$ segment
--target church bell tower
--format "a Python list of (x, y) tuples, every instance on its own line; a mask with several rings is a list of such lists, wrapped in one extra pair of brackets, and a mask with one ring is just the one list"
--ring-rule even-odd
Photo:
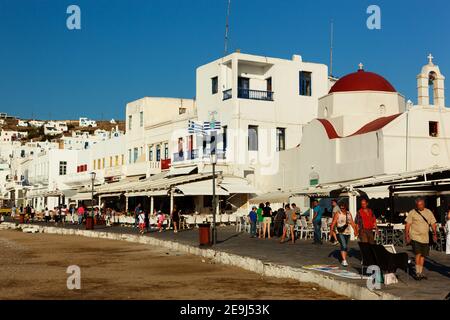
[(423, 67), (421, 73), (417, 76), (418, 98), (418, 105), (427, 106), (433, 105), (437, 107), (445, 108), (445, 89), (444, 85), (445, 77), (441, 74), (438, 66), (433, 63), (434, 57), (429, 53), (428, 60), (428, 64)]

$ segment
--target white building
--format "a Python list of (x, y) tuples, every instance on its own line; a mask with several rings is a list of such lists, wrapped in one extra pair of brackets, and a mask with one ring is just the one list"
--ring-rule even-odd
[(18, 120), (18, 122), (17, 126), (22, 127), (27, 127), (29, 126), (29, 122), (25, 120)]
[(15, 131), (6, 130), (2, 129), (0, 132), (0, 142), (3, 143), (7, 143), (11, 142), (18, 141), (23, 138), (27, 137), (28, 133), (27, 132)]
[(359, 70), (340, 79), (332, 88), (328, 94), (320, 98), (318, 114), (319, 118), (314, 120), (304, 128), (303, 137), (299, 147), (281, 153), (280, 160), (281, 171), (271, 179), (266, 179), (265, 191), (277, 189), (290, 190), (305, 188), (319, 184), (336, 183), (343, 183), (376, 176), (404, 173), (443, 167), (450, 167), (450, 109), (445, 107), (444, 77), (430, 56), (429, 62), (418, 76), (418, 105), (408, 106), (403, 98), (387, 80), (376, 74), (364, 71), (361, 66)]
[(53, 135), (58, 135), (63, 134), (63, 133), (68, 131), (68, 127), (66, 122), (64, 121), (48, 121), (50, 122), (46, 122), (44, 126), (44, 134), (52, 136)]
[(45, 121), (31, 120), (30, 122), (29, 120), (29, 125), (33, 127), (41, 127), (45, 125)]
[(97, 127), (97, 124), (95, 120), (91, 120), (87, 118), (83, 117), (80, 117), (79, 120), (79, 126), (82, 127), (90, 127), (94, 128)]

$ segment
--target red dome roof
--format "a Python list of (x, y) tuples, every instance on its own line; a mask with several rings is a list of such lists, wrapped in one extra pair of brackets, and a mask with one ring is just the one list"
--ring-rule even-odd
[(395, 88), (384, 78), (376, 73), (370, 72), (366, 72), (361, 69), (354, 73), (349, 74), (343, 77), (335, 83), (329, 92), (330, 94), (336, 92), (366, 91), (396, 92)]

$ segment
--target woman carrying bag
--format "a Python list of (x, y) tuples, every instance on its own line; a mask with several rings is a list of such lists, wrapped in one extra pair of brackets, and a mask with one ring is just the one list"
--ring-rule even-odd
[[(340, 250), (342, 260), (341, 263), (344, 267), (348, 266), (347, 258), (348, 248), (348, 244), (350, 239), (351, 233), (351, 228), (353, 228), (355, 234), (358, 234), (358, 229), (356, 225), (350, 212), (349, 212), (346, 204), (340, 204), (340, 211), (335, 212), (331, 226), (330, 232), (331, 236), (337, 237), (339, 243), (341, 248)], [(336, 229), (337, 231), (337, 236), (336, 233)]]

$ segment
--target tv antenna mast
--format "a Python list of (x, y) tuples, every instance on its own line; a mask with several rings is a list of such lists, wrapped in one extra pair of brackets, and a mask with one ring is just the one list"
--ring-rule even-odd
[(226, 21), (224, 45), (224, 55), (227, 55), (228, 51), (229, 32), (229, 23), (231, 4), (231, 0), (228, 0), (227, 12)]
[(333, 75), (333, 54), (334, 30), (334, 23), (333, 19), (331, 19), (330, 26), (330, 61), (329, 76), (332, 77)]

